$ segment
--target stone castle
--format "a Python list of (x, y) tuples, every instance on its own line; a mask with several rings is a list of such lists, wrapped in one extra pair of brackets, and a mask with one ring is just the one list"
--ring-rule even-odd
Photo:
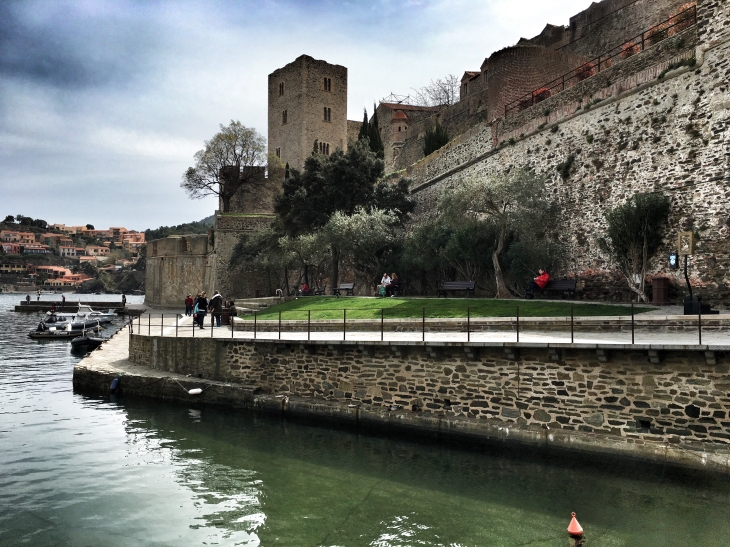
[[(465, 71), (456, 104), (428, 107), (381, 101), (377, 110), (388, 172), (412, 179), (411, 191), (417, 202), (417, 215), (428, 214), (441, 190), (466, 178), (496, 174), (514, 166), (532, 168), (543, 176), (561, 211), (561, 240), (571, 257), (563, 275), (579, 277), (585, 299), (629, 299), (628, 289), (601, 253), (596, 241), (605, 230), (605, 213), (638, 192), (660, 190), (672, 199), (669, 233), (649, 272), (676, 278), (676, 291), (682, 291), (678, 273), (667, 270), (663, 256), (674, 250), (677, 232), (694, 231), (698, 241), (696, 254), (691, 259), (691, 279), (704, 298), (723, 305), (730, 305), (730, 189), (730, 3), (725, 0), (602, 0), (572, 18), (567, 26), (547, 25), (539, 35), (490, 54), (476, 71)], [(347, 68), (302, 56), (268, 76), (269, 150), (293, 168), (301, 168), (315, 141), (323, 154), (346, 148), (348, 140), (356, 137), (361, 122), (346, 120)], [(265, 281), (249, 279), (244, 285), (229, 279), (228, 259), (240, 232), (266, 225), (271, 219), (270, 199), (260, 195), (248, 209), (232, 206), (232, 213), (217, 213), (214, 235), (195, 244), (179, 239), (148, 245), (147, 301), (158, 306), (180, 301), (179, 295), (202, 287), (222, 289), (227, 295), (248, 296), (271, 292)], [(424, 132), (438, 122), (449, 131), (451, 142), (427, 157), (423, 157)], [(195, 269), (195, 285), (187, 279), (192, 271), (186, 257), (199, 248), (200, 264)]]

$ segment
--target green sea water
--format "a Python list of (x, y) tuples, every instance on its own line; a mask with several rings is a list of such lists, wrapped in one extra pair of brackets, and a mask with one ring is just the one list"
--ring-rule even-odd
[(0, 295), (0, 321), (7, 326), (0, 338), (0, 545), (121, 546), (224, 545), (382, 547), (439, 546), (497, 546), (566, 547), (570, 512), (575, 510), (586, 533), (586, 546), (730, 546), (730, 483), (726, 477), (681, 473), (656, 466), (570, 460), (560, 456), (541, 456), (499, 447), (472, 450), (284, 421), (251, 414), (106, 396), (98, 398), (72, 392), (72, 365), (78, 360), (66, 342), (37, 343), (24, 336), (38, 318), (5, 311), (20, 298)]

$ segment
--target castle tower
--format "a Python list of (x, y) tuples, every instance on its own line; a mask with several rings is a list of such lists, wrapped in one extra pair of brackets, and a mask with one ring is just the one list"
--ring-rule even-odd
[(315, 140), (319, 142), (319, 151), (328, 155), (338, 148), (345, 150), (347, 146), (347, 68), (303, 55), (292, 62), (270, 74), (268, 85), (268, 151), (277, 155), (284, 164), (288, 163), (292, 169), (302, 170), (305, 159), (311, 154)]

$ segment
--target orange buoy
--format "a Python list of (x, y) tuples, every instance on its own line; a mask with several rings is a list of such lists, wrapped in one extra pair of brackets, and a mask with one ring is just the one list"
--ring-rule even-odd
[(571, 513), (572, 518), (567, 530), (571, 536), (582, 536), (583, 532), (583, 529), (579, 523), (576, 518), (576, 512)]

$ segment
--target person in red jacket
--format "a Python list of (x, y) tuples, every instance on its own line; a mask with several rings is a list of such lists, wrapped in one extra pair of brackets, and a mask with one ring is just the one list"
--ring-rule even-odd
[(539, 268), (537, 276), (531, 280), (530, 284), (527, 290), (527, 294), (526, 295), (528, 299), (534, 298), (534, 292), (537, 288), (542, 289), (546, 287), (550, 279), (549, 275), (543, 268)]

